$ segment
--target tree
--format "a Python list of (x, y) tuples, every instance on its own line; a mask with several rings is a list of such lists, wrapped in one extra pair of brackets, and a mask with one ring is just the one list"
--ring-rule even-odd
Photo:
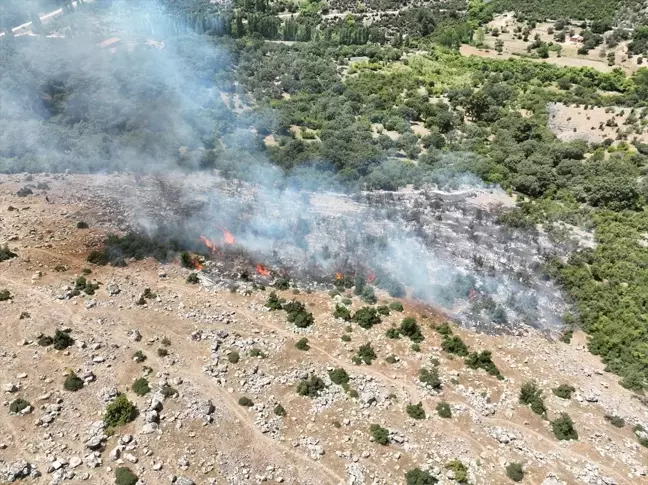
[(353, 315), (353, 319), (362, 329), (370, 329), (373, 325), (381, 323), (381, 319), (376, 309), (372, 307), (365, 306), (356, 311), (357, 312)]
[(419, 381), (430, 387), (435, 390), (440, 390), (442, 386), (441, 381), (439, 377), (437, 368), (435, 367), (430, 370), (423, 368), (420, 369), (419, 374)]
[(317, 376), (311, 375), (309, 379), (300, 381), (297, 387), (297, 393), (302, 396), (306, 396), (312, 398), (317, 397), (320, 393), (320, 392), (326, 388), (326, 386), (323, 380)]
[(437, 405), (436, 409), (439, 416), (443, 418), (450, 418), (452, 417), (452, 413), (450, 405), (446, 402), (441, 402)]
[(354, 358), (354, 362), (358, 363), (363, 362), (367, 365), (371, 365), (372, 361), (376, 359), (377, 356), (373, 348), (369, 342), (368, 343), (361, 345), (358, 350), (356, 357)]
[(496, 52), (500, 55), (503, 53), (504, 43), (502, 39), (498, 38), (495, 42), (495, 48)]
[(415, 317), (407, 317), (402, 320), (399, 328), (399, 332), (403, 335), (408, 337), (414, 342), (419, 343), (423, 341), (424, 337), (421, 332), (421, 330), (416, 321)]
[(332, 382), (338, 385), (345, 385), (349, 383), (350, 378), (347, 372), (342, 368), (337, 368), (328, 372), (330, 378)]
[(480, 47), (484, 45), (485, 35), (485, 33), (483, 27), (479, 27), (476, 32), (475, 35), (475, 46)]
[(531, 381), (524, 384), (521, 388), (519, 398), (520, 402), (526, 405), (530, 405), (533, 412), (539, 415), (544, 415), (546, 412), (546, 408), (542, 399), (542, 391), (537, 386), (535, 382)]
[(468, 348), (459, 336), (454, 335), (452, 336), (445, 336), (442, 342), (442, 349), (446, 352), (460, 356), (468, 356)]

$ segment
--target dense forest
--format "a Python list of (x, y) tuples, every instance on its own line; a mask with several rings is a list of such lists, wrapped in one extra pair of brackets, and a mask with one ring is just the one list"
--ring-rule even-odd
[[(259, 163), (269, 163), (289, 174), (307, 173), (319, 185), (331, 184), (346, 189), (397, 189), (410, 182), (418, 186), (456, 173), (471, 172), (520, 196), (518, 208), (502, 216), (502, 224), (533, 229), (539, 224), (558, 241), (569, 227), (595, 232), (597, 247), (574, 253), (567, 261), (548, 256), (543, 270), (562, 285), (574, 304), (574, 311), (565, 317), (568, 327), (582, 328), (590, 334), (590, 350), (603, 358), (609, 370), (621, 374), (625, 386), (639, 392), (648, 385), (648, 145), (639, 140), (648, 125), (648, 68), (627, 75), (620, 67), (605, 73), (591, 68), (569, 68), (530, 59), (464, 57), (458, 51), (459, 45), (474, 42), (480, 28), (500, 9), (520, 11), (527, 22), (552, 17), (595, 20), (584, 28), (609, 32), (617, 2), (522, 2), (502, 0), (451, 4), (453, 9), (404, 2), (373, 2), (342, 16), (327, 16), (334, 4), (340, 10), (345, 3), (240, 1), (232, 8), (199, 0), (167, 1), (145, 11), (146, 21), (134, 22), (133, 48), (103, 49), (96, 45), (111, 35), (124, 35), (124, 17), (137, 20), (139, 15), (116, 1), (111, 16), (101, 17), (103, 6), (83, 5), (42, 28), (66, 33), (58, 38), (5, 36), (0, 43), (0, 84), (4, 97), (0, 110), (0, 170), (4, 172), (41, 171), (161, 170), (170, 167), (220, 171), (227, 176), (252, 177)], [(553, 104), (589, 109), (599, 107), (611, 113), (599, 129), (612, 128), (615, 134), (599, 142), (581, 140), (561, 141), (548, 126)], [(364, 19), (374, 9), (399, 9), (368, 24)], [(162, 39), (165, 47), (158, 50), (140, 39)], [(644, 37), (644, 28), (636, 26), (636, 49)], [(101, 20), (87, 23), (86, 15), (98, 16)]]

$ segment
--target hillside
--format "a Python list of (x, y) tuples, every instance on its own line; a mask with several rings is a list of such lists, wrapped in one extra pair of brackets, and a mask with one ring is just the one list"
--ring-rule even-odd
[[(133, 216), (112, 198), (109, 188), (117, 184), (127, 191), (155, 194), (154, 179), (135, 180), (125, 176), (12, 176), (0, 178), (0, 230), (15, 257), (0, 263), (0, 290), (9, 290), (10, 299), (0, 302), (7, 337), (0, 346), (5, 397), (0, 420), (1, 435), (0, 468), (6, 481), (28, 474), (27, 483), (58, 483), (68, 479), (100, 484), (114, 483), (115, 467), (128, 467), (145, 483), (191, 483), (403, 483), (406, 472), (421, 467), (442, 483), (506, 484), (506, 467), (513, 462), (523, 464), (524, 483), (647, 484), (646, 452), (633, 428), (648, 425), (647, 403), (622, 387), (585, 348), (585, 336), (577, 331), (569, 344), (551, 340), (530, 328), (504, 337), (461, 330), (433, 309), (402, 299), (404, 312), (393, 310), (371, 329), (332, 316), (338, 304), (354, 312), (367, 304), (349, 291), (349, 303), (303, 281), (287, 291), (254, 285), (260, 274), (247, 281), (231, 274), (236, 290), (219, 282), (229, 274), (216, 254), (209, 259), (194, 285), (186, 281), (192, 270), (175, 263), (161, 264), (152, 259), (127, 261), (127, 267), (97, 266), (85, 261), (92, 249), (100, 249), (107, 233), (127, 229), (115, 223)], [(466, 365), (463, 357), (442, 350), (443, 334), (449, 331), (474, 351), (489, 350), (503, 380)], [(265, 305), (273, 290), (284, 299), (302, 301), (315, 322), (302, 330), (287, 321), (285, 311), (271, 311)], [(104, 429), (100, 419), (119, 392), (128, 397), (140, 411), (134, 421)], [(536, 381), (547, 413), (545, 419), (518, 401), (521, 385)], [(410, 338), (389, 339), (385, 333), (408, 317), (416, 318), (422, 337), (417, 351)], [(549, 422), (566, 412), (573, 420), (578, 440), (558, 441)], [(354, 363), (352, 357), (368, 342), (377, 354), (371, 365)], [(42, 336), (54, 336), (60, 329), (73, 339), (71, 347), (47, 345)], [(409, 418), (406, 407), (420, 402), (426, 416), (421, 420)], [(570, 399), (559, 398), (551, 391), (564, 383), (575, 388)], [(76, 393), (63, 388), (72, 371), (82, 381)], [(30, 405), (16, 416), (9, 408), (20, 398)], [(41, 185), (32, 195), (16, 196), (20, 187)], [(311, 398), (297, 393), (307, 378), (311, 385)], [(447, 402), (451, 417), (439, 417), (438, 404)], [(370, 427), (376, 423), (387, 431), (372, 435)], [(378, 291), (379, 302), (397, 301)], [(426, 384), (420, 381), (421, 369), (427, 369)], [(295, 346), (305, 336), (308, 345)]]

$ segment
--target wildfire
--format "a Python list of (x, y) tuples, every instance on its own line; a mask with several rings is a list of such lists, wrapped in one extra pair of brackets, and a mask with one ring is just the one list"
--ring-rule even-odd
[(257, 263), (256, 268), (257, 273), (263, 276), (270, 276), (270, 270), (263, 265), (262, 264), (258, 264)]
[(371, 284), (376, 278), (376, 274), (371, 272), (367, 274), (367, 282)]
[(342, 273), (338, 272), (336, 274), (336, 280), (340, 280), (344, 277)]
[(199, 260), (198, 259), (194, 259), (193, 263), (194, 267), (196, 270), (201, 271), (203, 270), (203, 266)]
[(232, 233), (224, 227), (220, 226), (215, 226), (223, 232), (224, 236), (225, 243), (229, 245), (234, 245), (236, 242), (236, 240)]
[(204, 236), (200, 236), (200, 240), (209, 248), (211, 253), (214, 254), (218, 254), (219, 252), (217, 246), (210, 240), (206, 237)]

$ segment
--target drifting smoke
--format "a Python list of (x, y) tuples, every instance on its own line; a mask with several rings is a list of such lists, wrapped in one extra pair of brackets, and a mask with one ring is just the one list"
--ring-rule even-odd
[[(546, 253), (555, 249), (537, 235), (507, 230), (495, 224), (497, 211), (480, 203), (480, 197), (506, 199), (500, 190), (484, 186), (471, 174), (456, 175), (464, 155), (448, 155), (440, 165), (446, 168), (426, 175), (424, 191), (358, 193), (352, 196), (321, 189), (338, 187), (334, 177), (307, 167), (286, 175), (252, 149), (259, 142), (247, 119), (237, 121), (224, 103), (222, 95), (236, 91), (228, 75), (228, 52), (209, 38), (189, 34), (177, 37), (177, 27), (163, 9), (153, 4), (132, 8), (118, 1), (108, 11), (101, 14), (101, 39), (90, 26), (97, 18), (76, 11), (63, 39), (19, 38), (3, 40), (3, 57), (9, 70), (1, 79), (0, 128), (0, 170), (11, 172), (45, 170), (153, 172), (166, 175), (166, 182), (146, 198), (144, 183), (139, 194), (115, 186), (114, 193), (131, 213), (140, 214), (132, 224), (154, 235), (164, 219), (145, 200), (163, 201), (174, 208), (172, 216), (183, 231), (175, 235), (194, 247), (198, 245), (216, 257), (226, 245), (242, 248), (255, 258), (256, 272), (267, 277), (271, 270), (285, 269), (293, 277), (315, 284), (358, 275), (397, 296), (406, 294), (441, 307), (469, 325), (487, 329), (524, 323), (543, 328), (558, 329), (565, 305), (558, 291), (538, 275), (537, 269)], [(207, 173), (187, 175), (201, 165), (204, 153), (222, 124), (230, 124), (222, 138), (229, 149), (218, 167), (245, 176), (246, 181), (227, 180)], [(98, 46), (104, 38), (119, 35), (120, 41), (114, 51)], [(382, 170), (398, 170), (403, 162), (387, 161)], [(253, 155), (236, 157), (237, 147)]]

